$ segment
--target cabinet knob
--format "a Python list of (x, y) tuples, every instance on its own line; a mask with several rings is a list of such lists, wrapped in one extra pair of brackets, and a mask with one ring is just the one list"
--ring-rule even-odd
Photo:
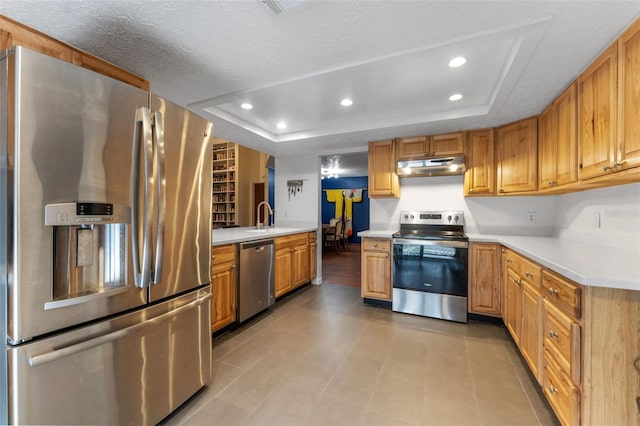
[(378, 245), (379, 244), (375, 243), (374, 242), (373, 247), (378, 247)]
[(504, 193), (504, 189), (502, 188), (501, 187), (498, 191), (498, 192), (503, 193)]
[(615, 168), (620, 168), (624, 166), (625, 162), (626, 161), (624, 161), (620, 163), (616, 162), (612, 163), (612, 167)]
[(548, 181), (547, 184), (548, 186), (552, 186), (554, 185), (554, 181)]
[(231, 268), (232, 269), (236, 269), (236, 264), (233, 264)]
[(529, 278), (532, 278), (533, 276), (533, 274), (529, 272), (525, 272), (525, 276)]
[(639, 374), (640, 372), (640, 356), (635, 358), (633, 363), (634, 367)]
[(607, 171), (612, 170), (612, 166), (605, 165), (604, 167), (603, 165), (603, 171)]
[(386, 253), (385, 258), (389, 258), (389, 254), (387, 254)]
[(511, 264), (512, 263), (512, 259), (508, 258), (506, 260), (507, 263)]
[(556, 295), (558, 294), (558, 290), (551, 288), (550, 287), (548, 291), (550, 295)]
[(548, 389), (551, 394), (559, 392), (558, 391), (558, 389), (554, 387), (551, 384)]
[(550, 330), (548, 334), (549, 337), (552, 338), (557, 338), (558, 336), (558, 334), (552, 330)]

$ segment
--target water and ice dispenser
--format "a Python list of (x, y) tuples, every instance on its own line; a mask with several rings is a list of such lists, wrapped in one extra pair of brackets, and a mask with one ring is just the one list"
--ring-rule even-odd
[(128, 206), (106, 203), (71, 202), (45, 205), (45, 225), (53, 227), (54, 259), (52, 282), (52, 301), (44, 306), (46, 310), (82, 302), (86, 297), (127, 288), (127, 226), (131, 220), (131, 210)]

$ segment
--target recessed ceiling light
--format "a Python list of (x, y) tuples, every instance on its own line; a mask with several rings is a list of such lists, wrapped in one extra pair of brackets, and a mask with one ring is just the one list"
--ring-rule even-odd
[(246, 110), (251, 110), (253, 108), (252, 104), (248, 103), (243, 103), (241, 104), (241, 108), (242, 108)]
[(353, 103), (352, 99), (346, 98), (342, 100), (341, 103), (342, 106), (351, 106)]
[(454, 94), (449, 97), (450, 102), (451, 101), (457, 101), (463, 98), (463, 95), (459, 94)]
[(451, 60), (450, 61), (448, 65), (453, 68), (462, 66), (463, 65), (466, 63), (466, 58), (461, 56), (457, 56), (459, 57), (455, 57)]
[(277, 123), (277, 128), (280, 129), (285, 129), (287, 126), (285, 122), (282, 121)]

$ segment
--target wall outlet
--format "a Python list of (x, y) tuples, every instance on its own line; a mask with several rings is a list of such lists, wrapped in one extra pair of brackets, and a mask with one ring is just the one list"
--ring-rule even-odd
[(530, 223), (535, 223), (536, 221), (536, 212), (534, 211), (531, 211), (527, 212), (527, 222)]
[(601, 227), (600, 212), (595, 212), (593, 218), (593, 226), (598, 229)]

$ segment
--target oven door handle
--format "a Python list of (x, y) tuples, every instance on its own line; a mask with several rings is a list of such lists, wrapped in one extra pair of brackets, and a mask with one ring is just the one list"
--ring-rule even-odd
[(431, 240), (411, 239), (403, 238), (396, 238), (393, 240), (393, 244), (421, 245), (422, 246), (438, 246), (460, 248), (468, 248), (468, 242), (464, 241)]

